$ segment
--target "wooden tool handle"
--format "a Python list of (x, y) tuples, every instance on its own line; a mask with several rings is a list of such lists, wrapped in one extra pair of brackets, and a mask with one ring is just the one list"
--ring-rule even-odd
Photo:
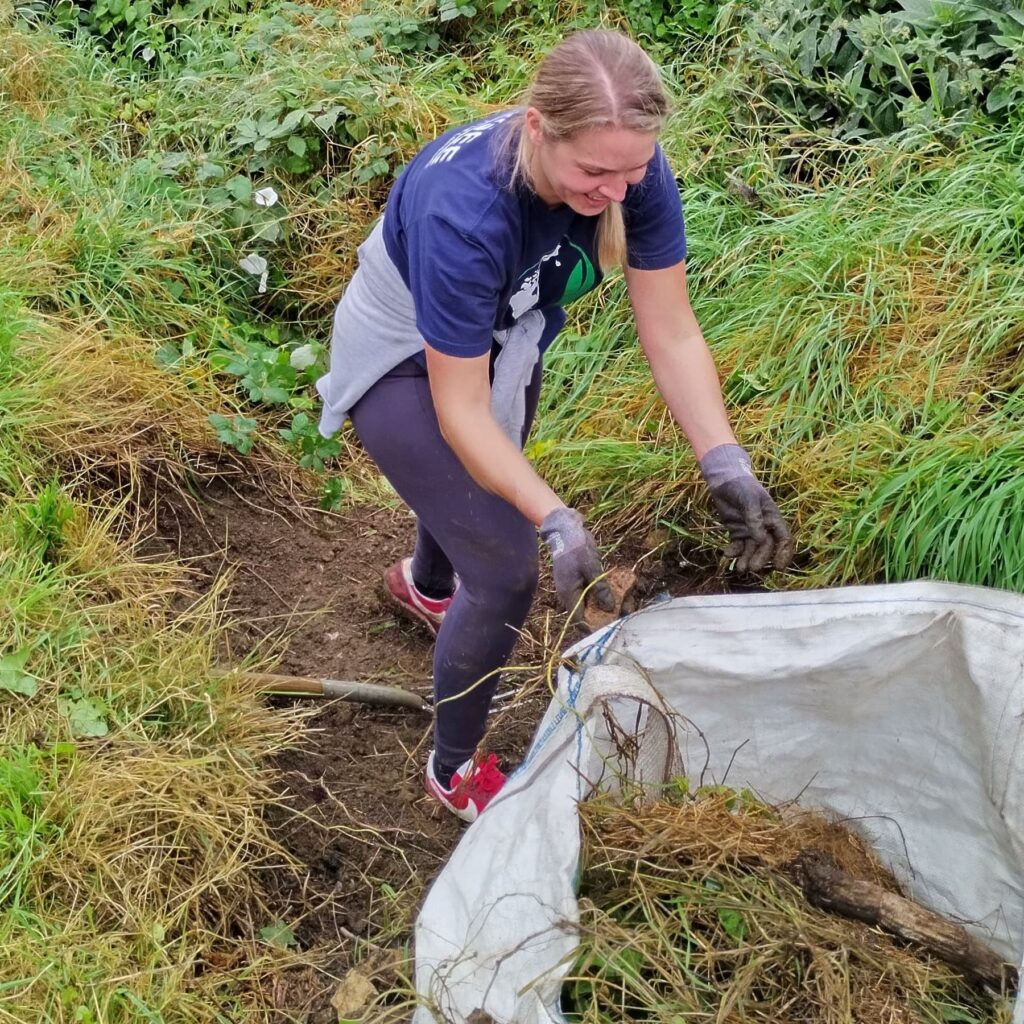
[(420, 710), (429, 710), (429, 705), (422, 697), (398, 687), (353, 681), (242, 671), (241, 675), (257, 684), (262, 691), (289, 694), (305, 694), (379, 705), (408, 707)]

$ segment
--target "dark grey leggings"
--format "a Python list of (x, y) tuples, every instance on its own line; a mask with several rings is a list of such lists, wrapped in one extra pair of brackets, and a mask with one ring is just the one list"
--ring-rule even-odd
[[(425, 368), (409, 358), (375, 384), (352, 409), (351, 417), (360, 440), (386, 478), (418, 517), (413, 575), (425, 587), (445, 587), (457, 572), (461, 583), (437, 638), (433, 667), (436, 709), (435, 746), (439, 762), (456, 767), (472, 755), (485, 732), (487, 714), (497, 683), (497, 670), (506, 663), (535, 594), (538, 572), (538, 541), (535, 527), (509, 503), (477, 485), (440, 434)], [(539, 364), (528, 388), (523, 441), (530, 430), (539, 397), (541, 369)]]

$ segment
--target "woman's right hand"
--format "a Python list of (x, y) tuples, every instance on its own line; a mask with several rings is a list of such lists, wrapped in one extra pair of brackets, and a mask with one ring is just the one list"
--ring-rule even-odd
[(490, 413), (489, 356), (467, 358), (444, 355), (427, 345), (426, 358), (433, 401), (442, 435), (475, 481), (489, 491), (506, 499), (536, 525), (552, 553), (552, 574), (560, 603), (576, 622), (582, 621), (582, 598), (585, 591), (606, 611), (614, 610), (613, 594), (602, 577), (602, 564), (593, 536), (584, 528), (581, 513), (567, 507), (538, 475), (520, 449), (508, 439)]
[(603, 569), (594, 537), (584, 526), (582, 514), (562, 504), (548, 513), (540, 524), (540, 534), (551, 550), (552, 558), (552, 574), (559, 602), (575, 623), (582, 622), (584, 592), (588, 593), (602, 610), (610, 612), (614, 610), (614, 597), (608, 584), (602, 577)]

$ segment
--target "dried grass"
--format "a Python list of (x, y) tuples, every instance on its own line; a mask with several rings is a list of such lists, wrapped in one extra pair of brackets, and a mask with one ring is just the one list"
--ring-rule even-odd
[(5, 394), (8, 431), (19, 434), (25, 447), (63, 474), (65, 488), (74, 490), (75, 480), (103, 478), (109, 484), (137, 497), (143, 492), (142, 483), (185, 490), (189, 476), (232, 472), (267, 480), (267, 485), (309, 487), (309, 475), (298, 469), (274, 436), (262, 436), (260, 447), (242, 461), (217, 438), (207, 416), (212, 412), (230, 416), (240, 410), (230, 404), (207, 368), (197, 366), (175, 375), (156, 366), (150, 340), (122, 333), (115, 337), (95, 324), (35, 316), (23, 327), (16, 344), (17, 366)]
[(583, 946), (565, 991), (573, 1010), (569, 1019), (590, 1024), (633, 1021), (838, 1024), (913, 1024), (954, 1020), (995, 1023), (1010, 1020), (1007, 1003), (974, 990), (944, 965), (863, 924), (828, 915), (809, 906), (786, 872), (799, 852), (812, 849), (826, 852), (848, 873), (898, 892), (895, 882), (856, 837), (841, 826), (804, 812), (779, 812), (743, 795), (716, 787), (687, 798), (629, 808), (602, 798), (581, 806), (585, 837), (581, 901)]
[[(139, 562), (120, 505), (90, 508), (78, 503), (46, 561), (18, 543), (18, 503), (9, 500), (0, 511), (0, 559), (8, 570), (0, 582), (0, 599), (8, 613), (0, 623), (0, 650), (31, 652), (25, 667), (37, 692), (4, 700), (0, 713), (0, 776), (26, 763), (37, 776), (18, 805), (10, 790), (0, 792), (0, 814), (8, 831), (0, 841), (6, 914), (0, 918), (0, 1021), (92, 1021), (116, 1024), (155, 1019), (207, 1024), (229, 1020), (274, 1020), (279, 978), (299, 962), (298, 953), (261, 942), (260, 931), (275, 920), (265, 895), (268, 876), (298, 869), (271, 833), (264, 811), (277, 798), (272, 787), (272, 754), (297, 742), (308, 710), (271, 709), (245, 678), (216, 672), (224, 581), (172, 622), (168, 612), (187, 598), (182, 567)], [(93, 701), (110, 729), (106, 736), (88, 736), (74, 725), (70, 704)], [(302, 956), (306, 965), (321, 963), (328, 951), (312, 950)]]
[(355, 195), (335, 198), (325, 203), (298, 192), (285, 191), (286, 202), (290, 211), (292, 234), (284, 267), (290, 295), (295, 296), (306, 313), (313, 311), (323, 313), (332, 311), (355, 268), (357, 248), (369, 233), (369, 227), (380, 212), (379, 206), (371, 197)]
[(33, 117), (39, 118), (68, 94), (69, 82), (67, 71), (67, 50), (44, 34), (33, 35), (5, 25), (3, 6), (0, 4), (0, 105), (8, 104), (20, 108)]

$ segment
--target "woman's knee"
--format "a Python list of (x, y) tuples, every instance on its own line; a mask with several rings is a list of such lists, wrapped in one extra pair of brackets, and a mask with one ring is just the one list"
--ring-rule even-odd
[(468, 547), (461, 565), (454, 566), (462, 583), (471, 593), (488, 596), (490, 602), (496, 600), (513, 604), (531, 601), (537, 589), (539, 576), (538, 546), (535, 532), (531, 526), (528, 532), (523, 531), (521, 536), (492, 536)]
[(539, 569), (536, 547), (531, 553), (524, 552), (495, 566), (494, 571), (488, 574), (481, 588), (493, 595), (497, 595), (505, 604), (517, 606), (523, 603), (528, 605), (532, 600), (538, 587)]
[(539, 565), (536, 542), (531, 552), (523, 552), (513, 561), (509, 562), (505, 570), (508, 590), (517, 597), (532, 600), (537, 590), (539, 578)]

